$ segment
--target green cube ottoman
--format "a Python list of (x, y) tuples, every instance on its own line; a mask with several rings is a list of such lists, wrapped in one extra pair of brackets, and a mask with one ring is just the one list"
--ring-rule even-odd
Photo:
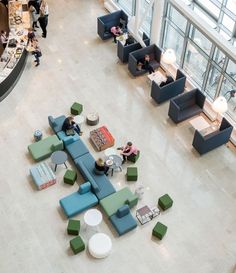
[(173, 205), (173, 201), (169, 195), (168, 194), (164, 194), (166, 195), (161, 196), (158, 201), (158, 205), (163, 209), (161, 210), (166, 210), (172, 206)]
[(79, 235), (80, 227), (80, 222), (81, 221), (77, 220), (70, 219), (68, 223), (67, 229), (67, 233), (71, 235)]
[(162, 239), (166, 233), (167, 231), (167, 226), (166, 226), (160, 222), (157, 222), (157, 223), (153, 229), (152, 231), (152, 235), (160, 239), (161, 241)]
[(77, 173), (75, 171), (71, 170), (66, 170), (65, 174), (64, 175), (64, 183), (72, 185), (74, 185), (75, 182), (77, 177)]
[(140, 155), (140, 151), (138, 149), (137, 154), (137, 155), (132, 154), (132, 155), (127, 156), (127, 160), (131, 162), (136, 163), (136, 162), (138, 159)]
[(71, 114), (76, 115), (80, 115), (82, 113), (83, 109), (83, 105), (76, 102), (75, 101), (71, 107)]
[(137, 167), (127, 167), (127, 175), (126, 173), (127, 177), (127, 181), (137, 181), (138, 177), (138, 171)]
[(79, 236), (75, 237), (74, 239), (70, 240), (70, 246), (74, 254), (76, 254), (84, 250), (85, 249), (85, 245), (81, 237)]

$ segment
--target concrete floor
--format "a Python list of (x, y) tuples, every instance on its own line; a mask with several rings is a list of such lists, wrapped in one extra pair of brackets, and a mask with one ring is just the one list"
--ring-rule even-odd
[[(0, 273), (20, 272), (25, 273), (72, 273), (77, 272), (110, 273), (127, 272), (146, 273), (215, 273), (232, 272), (236, 262), (236, 200), (235, 167), (236, 153), (233, 147), (223, 146), (201, 157), (192, 149), (193, 132), (190, 128), (188, 121), (175, 125), (167, 118), (168, 102), (158, 106), (150, 99), (150, 86), (145, 75), (136, 79), (131, 78), (125, 65), (117, 63), (116, 46), (111, 40), (102, 42), (96, 34), (96, 17), (105, 13), (101, 1), (91, 0), (49, 1), (50, 10), (48, 39), (39, 38), (43, 54), (40, 67), (36, 68), (30, 55), (25, 70), (15, 88), (5, 100), (1, 102), (0, 113), (1, 135), (0, 172), (1, 176), (0, 207), (1, 224), (0, 241)], [(126, 164), (122, 173), (117, 171), (111, 179), (112, 184), (118, 189), (128, 185), (132, 191), (140, 184), (145, 185), (145, 193), (137, 208), (145, 204), (154, 206), (161, 195), (169, 193), (174, 201), (173, 207), (150, 222), (119, 238), (105, 217), (99, 230), (111, 236), (113, 246), (112, 253), (106, 259), (98, 260), (91, 257), (87, 250), (77, 255), (73, 255), (69, 247), (69, 241), (72, 237), (66, 234), (67, 221), (59, 206), (59, 199), (78, 189), (78, 185), (70, 186), (64, 184), (62, 180), (65, 170), (63, 166), (58, 167), (57, 176), (58, 183), (45, 190), (37, 191), (34, 186), (29, 175), (29, 168), (35, 164), (27, 152), (27, 147), (33, 140), (32, 136), (35, 129), (41, 129), (45, 137), (52, 134), (47, 121), (47, 116), (69, 115), (70, 106), (76, 100), (84, 105), (84, 115), (95, 110), (100, 114), (100, 125), (106, 125), (116, 139), (116, 147), (131, 139), (141, 151), (141, 157), (137, 164), (139, 171), (139, 182), (128, 184), (125, 180)], [(151, 237), (152, 229), (158, 220), (168, 226), (167, 234), (161, 242)], [(95, 158), (104, 154), (96, 152), (89, 142), (89, 131), (93, 128), (83, 124), (83, 138)], [(88, 236), (82, 227), (81, 234), (87, 244)], [(83, 220), (83, 213), (74, 218)], [(79, 177), (78, 184), (84, 181)]]

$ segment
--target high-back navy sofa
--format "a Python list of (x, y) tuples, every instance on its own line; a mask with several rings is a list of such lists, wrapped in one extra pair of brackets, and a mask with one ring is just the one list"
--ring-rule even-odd
[(109, 14), (101, 16), (97, 18), (97, 32), (101, 39), (104, 40), (108, 39), (112, 37), (112, 35), (110, 31), (111, 27), (116, 26), (120, 26), (118, 25), (123, 24), (123, 27), (126, 28), (127, 26), (128, 20), (128, 16), (123, 10), (119, 10)]
[(160, 66), (161, 54), (162, 53), (161, 49), (154, 44), (151, 45), (132, 52), (129, 55), (128, 64), (128, 68), (130, 72), (133, 76), (137, 76), (145, 74), (147, 71), (143, 69), (139, 70), (137, 68), (138, 62), (143, 59), (147, 53), (150, 57), (150, 64), (153, 68), (154, 70), (158, 68)]
[(176, 123), (178, 123), (189, 118), (199, 114), (202, 112), (204, 104), (206, 98), (204, 94), (198, 89), (194, 89), (190, 91), (177, 96), (171, 99), (170, 101), (168, 114), (171, 119)]
[[(132, 44), (127, 45), (125, 46), (119, 41), (118, 40), (117, 49), (117, 55), (120, 60), (122, 63), (126, 63), (128, 62), (129, 54), (130, 53), (137, 50), (142, 48), (142, 46), (137, 41)], [(148, 46), (150, 45), (150, 40), (146, 34), (144, 32), (142, 38), (147, 47)]]
[(186, 77), (178, 68), (175, 81), (172, 82), (166, 85), (161, 87), (154, 81), (152, 81), (151, 92), (151, 96), (157, 103), (161, 103), (184, 92), (184, 90), (186, 79)]
[(219, 129), (211, 133), (204, 136), (202, 135), (200, 131), (196, 130), (194, 136), (192, 145), (201, 155), (206, 153), (228, 142), (233, 129), (233, 126), (224, 118), (223, 118), (220, 126)]

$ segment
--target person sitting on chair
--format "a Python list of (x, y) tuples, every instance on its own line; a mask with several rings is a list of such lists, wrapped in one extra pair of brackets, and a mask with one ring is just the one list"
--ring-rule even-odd
[(117, 44), (116, 38), (122, 34), (123, 34), (123, 33), (120, 27), (118, 26), (113, 26), (110, 30), (113, 36), (115, 44), (116, 42)]
[(174, 81), (174, 79), (169, 75), (166, 76), (166, 81), (162, 81), (159, 86), (162, 87)]
[(137, 155), (138, 151), (138, 149), (134, 146), (132, 142), (127, 142), (127, 145), (126, 146), (117, 148), (118, 150), (122, 150), (121, 154), (123, 157), (123, 159), (122, 164), (127, 161), (127, 157), (130, 156), (135, 155), (133, 156)]
[(126, 46), (134, 43), (135, 42), (133, 37), (129, 32), (128, 34), (128, 38), (127, 38), (124, 46)]
[(72, 129), (73, 130), (77, 133), (77, 134), (82, 135), (82, 133), (78, 124), (76, 124), (73, 117), (71, 116), (70, 116), (66, 118), (62, 126), (62, 130), (67, 134), (67, 131)]
[(108, 175), (108, 173), (109, 167), (107, 166), (102, 158), (98, 158), (97, 162), (96, 160), (95, 163), (95, 173), (97, 174), (101, 174), (101, 175), (103, 174)]
[[(144, 57), (144, 59), (140, 60), (138, 63), (138, 69), (141, 65), (141, 68), (149, 72), (149, 74), (151, 74), (155, 72), (153, 68), (150, 64), (150, 57), (147, 53)], [(140, 70), (139, 68), (138, 70)]]

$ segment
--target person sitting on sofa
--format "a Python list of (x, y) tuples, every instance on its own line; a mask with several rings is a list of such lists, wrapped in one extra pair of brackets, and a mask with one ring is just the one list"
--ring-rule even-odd
[(155, 72), (151, 65), (150, 64), (150, 57), (147, 53), (144, 57), (144, 58), (139, 61), (138, 62), (137, 69), (140, 70), (140, 68), (145, 70), (149, 72), (149, 74), (151, 74)]
[(97, 174), (101, 174), (101, 175), (103, 174), (108, 175), (109, 166), (107, 166), (102, 158), (98, 158), (97, 162), (96, 160), (95, 163), (95, 173)]
[(123, 34), (123, 33), (120, 27), (118, 26), (112, 26), (110, 30), (114, 38), (114, 42), (117, 43), (116, 38), (122, 34)]
[[(70, 117), (67, 117), (63, 123), (62, 128), (63, 131), (68, 135), (73, 134), (73, 129), (77, 134), (82, 135), (82, 133), (78, 124), (76, 124), (73, 117), (72, 116), (68, 116)], [(72, 132), (69, 132), (70, 131)]]
[(131, 155), (137, 155), (138, 151), (138, 149), (134, 146), (132, 142), (127, 142), (126, 146), (117, 148), (117, 150), (122, 150), (121, 154), (123, 157), (123, 159), (122, 164), (126, 162), (127, 161), (127, 157)]
[(166, 75), (166, 81), (162, 81), (159, 86), (162, 87), (174, 81), (174, 80), (170, 75)]
[(126, 46), (134, 43), (135, 41), (133, 37), (129, 32), (128, 34), (128, 38), (127, 38), (124, 46)]

